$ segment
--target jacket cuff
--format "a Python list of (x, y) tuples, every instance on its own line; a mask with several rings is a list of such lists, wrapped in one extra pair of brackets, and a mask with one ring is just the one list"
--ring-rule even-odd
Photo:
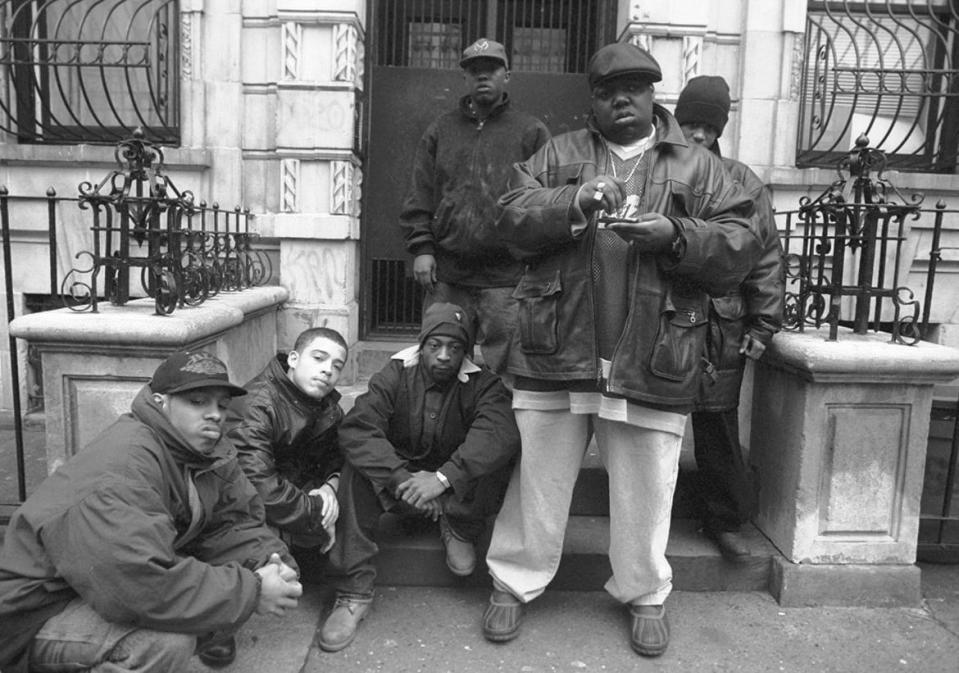
[(406, 468), (399, 468), (392, 473), (389, 480), (389, 487), (390, 495), (395, 497), (399, 485), (413, 476)]
[(436, 256), (436, 246), (430, 242), (420, 243), (409, 247), (410, 254), (415, 257), (421, 255), (427, 254)]
[(438, 469), (449, 480), (452, 490), (455, 492), (463, 492), (463, 484), (465, 480), (465, 476), (463, 470), (458, 467), (451, 461), (447, 461)]

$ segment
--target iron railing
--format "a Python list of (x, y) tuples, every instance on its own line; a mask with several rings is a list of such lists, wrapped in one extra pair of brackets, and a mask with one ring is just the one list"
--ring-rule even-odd
[(231, 212), (221, 210), (217, 204), (196, 203), (192, 192), (178, 190), (169, 176), (163, 173), (163, 149), (145, 140), (139, 129), (132, 138), (116, 145), (115, 156), (120, 168), (112, 171), (96, 186), (86, 181), (80, 184), (79, 207), (92, 212), (92, 249), (79, 252), (76, 257), (84, 261), (83, 266), (71, 268), (62, 281), (60, 294), (71, 309), (97, 311), (98, 297), (103, 296), (119, 306), (131, 299), (131, 288), (136, 285), (130, 270), (140, 269), (139, 283), (144, 293), (154, 298), (157, 314), (167, 314), (184, 305), (197, 305), (222, 290), (234, 291), (264, 283), (273, 275), (270, 258), (252, 247), (257, 235), (249, 231), (252, 214), (238, 206)]
[(866, 134), (887, 156), (888, 166), (899, 170), (949, 173), (955, 169), (959, 144), (959, 3), (954, 0), (889, 0), (865, 3), (847, 1), (811, 1), (808, 6), (801, 91), (797, 165), (829, 167), (852, 146), (856, 138)]
[(100, 0), (96, 3), (73, 0), (0, 0), (0, 127), (22, 143), (70, 144), (75, 143), (113, 144), (129, 136), (135, 128), (142, 128), (148, 139), (168, 145), (179, 145), (179, 9), (177, 0)]
[(861, 135), (855, 146), (838, 164), (836, 181), (816, 198), (803, 197), (797, 210), (777, 213), (784, 236), (784, 263), (787, 279), (784, 329), (803, 331), (806, 326), (829, 326), (829, 340), (837, 339), (839, 324), (849, 325), (855, 333), (889, 332), (892, 341), (913, 344), (922, 338), (928, 319), (936, 267), (930, 264), (926, 292), (926, 306), (920, 322), (920, 303), (911, 289), (904, 284), (905, 274), (903, 248), (908, 238), (908, 223), (931, 211), (935, 218), (935, 231), (941, 231), (943, 214), (959, 212), (947, 211), (943, 202), (932, 209), (922, 207), (923, 195), (903, 196), (883, 174), (888, 165), (885, 153), (870, 147), (867, 137)]

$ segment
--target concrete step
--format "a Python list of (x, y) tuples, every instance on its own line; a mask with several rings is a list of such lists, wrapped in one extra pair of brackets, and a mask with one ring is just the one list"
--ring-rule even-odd
[[(673, 518), (667, 553), (674, 575), (674, 589), (681, 591), (768, 591), (773, 558), (779, 554), (760, 532), (750, 525), (744, 530), (743, 536), (751, 550), (751, 555), (733, 563), (723, 558), (713, 543), (701, 534), (697, 520)], [(394, 515), (384, 515), (378, 539), (380, 546), (377, 583), (381, 585), (412, 586), (489, 586), (489, 578), (484, 561), (490, 530), (478, 546), (478, 568), (470, 578), (457, 578), (445, 566), (445, 555), (436, 525), (410, 532)], [(609, 543), (608, 519), (604, 517), (570, 516), (562, 561), (550, 588), (566, 590), (600, 591), (611, 574), (607, 554)]]

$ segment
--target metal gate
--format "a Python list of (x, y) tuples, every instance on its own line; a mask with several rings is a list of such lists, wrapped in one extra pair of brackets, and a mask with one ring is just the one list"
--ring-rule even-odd
[(411, 259), (405, 250), (398, 218), (417, 142), (433, 118), (455, 106), (465, 87), (458, 64), (463, 48), (482, 35), (502, 42), (510, 55), (511, 75), (509, 92), (513, 105), (541, 118), (554, 134), (583, 126), (590, 106), (584, 74), (591, 53), (614, 38), (616, 3), (605, 0), (371, 0), (368, 5), (370, 19), (367, 148), (363, 194), (363, 333), (365, 338), (405, 338), (418, 332), (423, 292), (411, 278)]

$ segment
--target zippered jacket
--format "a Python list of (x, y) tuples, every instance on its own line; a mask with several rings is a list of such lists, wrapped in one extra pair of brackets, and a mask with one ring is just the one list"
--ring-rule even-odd
[[(50, 475), (13, 515), (5, 533), (0, 559), (0, 668), (6, 673), (26, 672), (26, 648), (43, 623), (79, 596), (107, 621), (156, 630), (198, 635), (235, 629), (252, 615), (259, 601), (259, 582), (253, 570), (265, 564), (274, 551), (295, 567), (284, 544), (265, 526), (263, 504), (239, 466), (234, 449), (224, 437), (207, 456), (193, 449), (165, 417), (145, 385), (133, 402), (131, 410)], [(196, 496), (191, 505), (188, 478), (196, 486)]]
[[(761, 243), (752, 223), (753, 205), (747, 194), (727, 173), (718, 157), (688, 145), (677, 122), (665, 108), (654, 104), (657, 134), (652, 149), (639, 212), (657, 212), (669, 217), (679, 235), (678, 244), (660, 253), (642, 253), (629, 244), (625, 264), (609, 264), (595, 248), (596, 217), (584, 227), (571, 226), (583, 216), (574, 203), (580, 185), (609, 170), (606, 145), (595, 126), (557, 136), (526, 162), (516, 165), (509, 192), (500, 199), (503, 210), (496, 229), (516, 257), (526, 262), (526, 269), (513, 294), (520, 304), (519, 325), (511, 352), (509, 371), (522, 377), (551, 381), (596, 381), (602, 391), (652, 406), (684, 412), (692, 408), (703, 367), (709, 294), (720, 295), (737, 288), (761, 254)], [(598, 316), (593, 274), (594, 264), (607, 285), (620, 285), (628, 295), (621, 314)], [(608, 374), (603, 374), (598, 341), (616, 344), (604, 357), (610, 362)]]
[(462, 98), (457, 109), (444, 114), (431, 123), (419, 142), (413, 162), (409, 186), (400, 216), (407, 249), (412, 255), (431, 254), (436, 258), (438, 281), (481, 287), (513, 286), (521, 274), (522, 266), (512, 258), (495, 233), (494, 224), (498, 214), (497, 200), (505, 191), (513, 163), (526, 160), (549, 139), (549, 132), (543, 122), (530, 115), (513, 109), (506, 94), (484, 122), (471, 109), (469, 95)]
[(233, 398), (227, 422), (227, 433), (237, 449), (240, 465), (264, 501), (267, 522), (287, 533), (298, 535), (323, 535), (321, 496), (309, 496), (309, 490), (318, 487), (341, 468), (343, 461), (337, 442), (337, 426), (344, 414), (338, 403), (340, 395), (335, 389), (319, 400), (309, 397), (295, 386), (286, 374), (285, 355), (277, 355), (266, 368), (246, 385), (247, 395)]

